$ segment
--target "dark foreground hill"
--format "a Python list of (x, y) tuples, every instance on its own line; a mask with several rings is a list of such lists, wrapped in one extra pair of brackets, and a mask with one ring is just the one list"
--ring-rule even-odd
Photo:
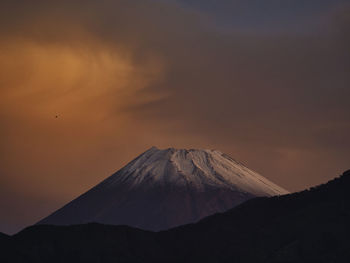
[(2, 233), (0, 233), (0, 248), (2, 244), (6, 244), (4, 243), (6, 242), (11, 238), (7, 235)]
[(0, 262), (270, 262), (350, 262), (350, 171), (323, 185), (298, 193), (278, 197), (264, 198), (255, 198), (227, 212), (209, 217), (196, 224), (188, 225), (157, 233), (144, 231), (123, 226), (112, 226), (93, 224), (70, 226), (33, 226), (13, 236), (1, 246)]

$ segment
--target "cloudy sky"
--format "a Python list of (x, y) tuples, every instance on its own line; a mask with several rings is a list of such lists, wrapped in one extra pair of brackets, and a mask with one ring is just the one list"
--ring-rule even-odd
[(199, 148), (219, 149), (288, 190), (295, 191), (325, 182), (350, 168), (350, 1), (340, 0), (123, 0), (76, 0), (46, 1), (3, 0), (0, 4), (0, 232), (13, 233), (39, 220), (90, 188), (120, 168), (136, 156), (154, 145), (158, 147)]

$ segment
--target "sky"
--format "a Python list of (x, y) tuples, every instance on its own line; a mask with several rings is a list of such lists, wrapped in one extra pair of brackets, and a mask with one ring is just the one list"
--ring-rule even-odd
[(151, 146), (189, 148), (217, 149), (228, 154), (269, 179), (290, 191), (298, 191), (328, 181), (350, 168), (350, 37), (350, 1), (332, 0), (218, 0), (106, 0), (46, 1), (2, 0), (0, 6), (0, 232), (12, 234), (38, 221), (109, 176)]

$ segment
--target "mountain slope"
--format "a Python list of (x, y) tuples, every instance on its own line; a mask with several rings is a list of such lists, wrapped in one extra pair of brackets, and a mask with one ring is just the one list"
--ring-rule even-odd
[(7, 238), (9, 236), (5, 234), (0, 232), (0, 238), (3, 239)]
[(153, 147), (144, 153), (98, 185), (46, 218), (39, 222), (40, 224), (68, 225), (95, 222), (118, 225), (127, 225), (147, 230), (157, 231), (188, 223), (195, 222), (209, 215), (225, 211), (253, 197), (285, 194), (288, 192), (220, 152), (212, 150), (188, 150), (171, 148), (162, 150)]
[(164, 233), (164, 238), (171, 244), (179, 244), (178, 240), (182, 240), (180, 254), (171, 249), (173, 255), (177, 254), (177, 262), (190, 262), (195, 259), (204, 262), (212, 262), (218, 260), (222, 262), (235, 260), (235, 262), (350, 262), (350, 183), (350, 171), (344, 173), (342, 177), (334, 179), (326, 184), (298, 193), (277, 197), (252, 199), (226, 213), (214, 215), (203, 220), (197, 224), (177, 228)]
[(10, 237), (9, 236), (5, 234), (0, 232), (0, 246), (9, 240)]
[(11, 238), (11, 243), (4, 252), (0, 254), (0, 261), (13, 263), (30, 262), (179, 262), (239, 262), (243, 263), (254, 262), (278, 263), (287, 262), (293, 263), (302, 262), (330, 262), (343, 263), (350, 262), (350, 171), (324, 185), (298, 193), (277, 197), (268, 198), (264, 197), (252, 199), (227, 212), (208, 217), (196, 224), (192, 224), (157, 233), (150, 232), (119, 226), (110, 226), (94, 224), (64, 227), (52, 226), (35, 226), (28, 228)]

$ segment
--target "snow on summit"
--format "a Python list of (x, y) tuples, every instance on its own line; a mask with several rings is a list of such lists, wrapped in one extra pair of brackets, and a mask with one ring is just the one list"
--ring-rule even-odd
[(183, 149), (160, 149), (152, 147), (98, 185), (38, 223), (62, 225), (95, 222), (118, 225), (119, 224), (128, 225), (148, 230), (161, 230), (184, 224), (195, 222), (206, 216), (219, 212), (223, 212), (251, 198), (259, 196), (269, 196), (287, 194), (288, 192), (235, 160), (217, 150)]
[(109, 178), (105, 183), (111, 183), (128, 182), (134, 186), (142, 184), (148, 184), (151, 186), (154, 184), (173, 184), (179, 186), (190, 186), (200, 191), (204, 191), (208, 188), (214, 187), (221, 188), (226, 188), (238, 191), (247, 192), (259, 196), (268, 196), (286, 194), (287, 191), (273, 183), (234, 160), (227, 155), (215, 150), (178, 149), (170, 148), (162, 150), (153, 147), (131, 162), (121, 170)]

